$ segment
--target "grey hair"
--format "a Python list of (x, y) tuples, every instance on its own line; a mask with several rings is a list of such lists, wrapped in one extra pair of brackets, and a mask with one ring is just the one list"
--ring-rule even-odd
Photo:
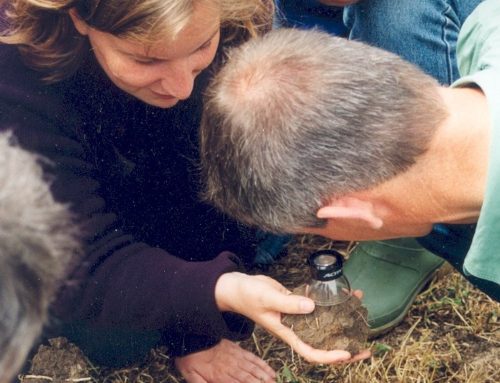
[(21, 366), (47, 319), (48, 307), (71, 256), (78, 251), (77, 229), (72, 225), (72, 219), (67, 206), (55, 201), (50, 191), (50, 185), (43, 177), (40, 158), (12, 144), (12, 134), (1, 133), (0, 138), (0, 382), (9, 382)]
[(438, 83), (414, 66), (395, 55), (364, 44), (335, 37), (319, 31), (307, 31), (280, 29), (253, 40), (229, 52), (227, 63), (214, 79), (207, 94), (200, 134), (202, 173), (205, 185), (204, 199), (240, 221), (273, 232), (288, 232), (301, 228), (322, 226), (324, 222), (316, 218), (314, 213), (330, 199), (355, 191), (368, 189), (407, 170), (427, 148), (436, 128), (447, 115), (437, 90)]

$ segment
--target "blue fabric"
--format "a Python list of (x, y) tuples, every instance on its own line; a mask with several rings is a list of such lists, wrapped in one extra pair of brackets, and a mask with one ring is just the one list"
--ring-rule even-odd
[(281, 26), (306, 28), (317, 27), (333, 34), (344, 36), (348, 33), (350, 39), (359, 40), (395, 53), (422, 68), (425, 72), (439, 80), (443, 84), (450, 84), (459, 77), (456, 60), (456, 45), (459, 31), (464, 20), (482, 0), (436, 0), (430, 1), (398, 0), (397, 5), (391, 0), (367, 0), (345, 7), (343, 18), (344, 26), (341, 19), (342, 8), (325, 6), (314, 0), (276, 0), (277, 10), (277, 25)]
[(276, 0), (277, 11), (276, 16), (276, 26), (291, 27), (306, 29), (315, 27), (338, 36), (347, 36), (348, 31), (343, 22), (342, 17), (343, 11), (342, 7), (324, 6), (316, 0)]
[(500, 301), (500, 285), (483, 279), (478, 278), (464, 272), (463, 267), (464, 260), (469, 250), (476, 227), (476, 225), (450, 225), (438, 224), (433, 227), (432, 233), (424, 237), (418, 238), (418, 241), (424, 248), (445, 259), (455, 268), (468, 280), (474, 285), (498, 301)]
[(443, 84), (450, 84), (459, 77), (456, 59), (456, 47), (459, 31), (465, 19), (482, 0), (436, 0), (430, 1), (398, 0), (396, 5), (394, 0), (363, 0), (356, 4), (346, 7), (344, 14), (344, 22), (350, 30), (350, 39), (360, 40), (369, 44), (395, 53), (418, 66)]
[(276, 235), (268, 233), (262, 231), (258, 231), (257, 234), (258, 245), (256, 249), (256, 255), (253, 263), (263, 266), (266, 265), (270, 265), (283, 255), (285, 254), (286, 247), (293, 237), (292, 235)]

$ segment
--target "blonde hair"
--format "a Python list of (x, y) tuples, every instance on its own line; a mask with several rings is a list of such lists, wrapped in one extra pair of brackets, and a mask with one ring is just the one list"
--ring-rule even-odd
[(258, 35), (271, 24), (273, 9), (273, 2), (268, 0), (14, 0), (7, 2), (0, 0), (5, 5), (8, 30), (1, 31), (0, 42), (17, 45), (27, 64), (37, 70), (45, 73), (44, 80), (48, 82), (56, 82), (69, 76), (77, 70), (88, 51), (88, 40), (77, 32), (69, 15), (69, 9), (74, 8), (82, 20), (98, 30), (150, 46), (161, 38), (173, 39), (188, 24), (197, 3), (212, 3), (221, 9), (221, 26), (231, 32), (225, 34), (226, 41), (238, 38), (243, 40)]

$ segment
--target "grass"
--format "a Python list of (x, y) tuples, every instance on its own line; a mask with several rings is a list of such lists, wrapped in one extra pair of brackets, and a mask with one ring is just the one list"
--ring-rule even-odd
[[(311, 365), (304, 361), (287, 346), (258, 327), (252, 337), (240, 345), (254, 352), (268, 362), (278, 373), (277, 382), (282, 383), (320, 383), (327, 382), (350, 383), (380, 383), (384, 382), (419, 383), (500, 383), (500, 305), (473, 287), (457, 273), (445, 267), (426, 291), (420, 294), (402, 324), (389, 333), (369, 343), (373, 355), (369, 360), (356, 364), (337, 366)], [(171, 360), (164, 349), (154, 349), (143, 364), (120, 370), (107, 370), (95, 366), (83, 381), (105, 383), (182, 383), (182, 379), (175, 371)], [(328, 242), (315, 237), (299, 237), (289, 248), (289, 254), (263, 273), (273, 277), (289, 287), (302, 283), (305, 277), (304, 260), (307, 254), (319, 248), (337, 247), (347, 255), (353, 244)], [(41, 383), (49, 380), (20, 379), (24, 383)]]

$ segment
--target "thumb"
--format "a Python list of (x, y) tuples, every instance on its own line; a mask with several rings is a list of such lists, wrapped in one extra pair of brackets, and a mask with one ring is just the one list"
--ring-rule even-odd
[(305, 314), (310, 313), (315, 309), (315, 304), (313, 300), (309, 298), (303, 296), (290, 294), (290, 292), (286, 292), (278, 291), (274, 290), (273, 293), (267, 295), (265, 299), (265, 304), (267, 308), (281, 313), (290, 314)]

